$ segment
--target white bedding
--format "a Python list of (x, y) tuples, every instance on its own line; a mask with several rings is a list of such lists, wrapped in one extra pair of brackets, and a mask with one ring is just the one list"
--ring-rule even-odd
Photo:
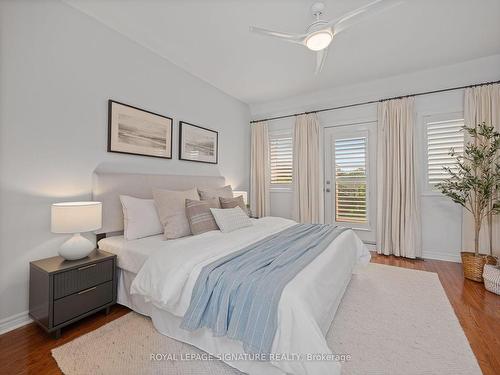
[(180, 240), (163, 241), (163, 234), (134, 240), (126, 240), (123, 235), (109, 237), (102, 239), (98, 242), (99, 249), (112, 253), (117, 255), (117, 265), (120, 269), (137, 274), (151, 254), (165, 245), (171, 245), (171, 242), (178, 241)]
[[(244, 353), (241, 343), (225, 338), (213, 338), (206, 329), (193, 333), (182, 330), (177, 327), (189, 304), (194, 284), (202, 267), (218, 258), (296, 223), (292, 221), (273, 216), (254, 221), (254, 226), (227, 233), (214, 231), (177, 240), (163, 241), (160, 235), (127, 242), (121, 237), (112, 237), (98, 242), (101, 249), (118, 254), (118, 267), (137, 274), (131, 286), (131, 293), (142, 297), (153, 304), (153, 322), (160, 331), (174, 338), (191, 343), (214, 355), (229, 353)], [(278, 327), (271, 352), (278, 354), (331, 354), (326, 342), (325, 336), (356, 264), (367, 264), (370, 257), (369, 252), (353, 231), (349, 230), (340, 235), (326, 250), (307, 266), (285, 287), (278, 308)], [(340, 374), (340, 365), (334, 361), (296, 361), (272, 361), (268, 367), (269, 373), (316, 374)], [(253, 366), (251, 362), (240, 361), (227, 363), (243, 371), (262, 374), (265, 366)], [(165, 322), (165, 316), (173, 317)], [(165, 311), (163, 318), (158, 315)]]
[[(193, 239), (197, 242), (204, 242), (219, 238), (224, 235), (219, 231), (211, 231), (198, 235), (165, 241), (162, 234), (134, 240), (126, 240), (123, 235), (108, 237), (100, 240), (98, 244), (100, 249), (117, 255), (118, 267), (124, 270), (137, 274), (145, 262), (151, 254), (159, 250), (163, 251), (174, 252), (183, 247)], [(259, 221), (255, 219), (249, 219), (254, 223)]]

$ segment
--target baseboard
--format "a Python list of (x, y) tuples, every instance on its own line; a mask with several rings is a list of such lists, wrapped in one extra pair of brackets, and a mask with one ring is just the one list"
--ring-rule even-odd
[(369, 251), (373, 251), (376, 252), (376, 245), (374, 243), (364, 242), (364, 243), (366, 247)]
[(30, 323), (33, 321), (28, 315), (28, 311), (25, 311), (0, 320), (0, 335), (20, 327)]
[(422, 257), (426, 259), (440, 260), (444, 261), (448, 261), (452, 262), (461, 263), (461, 259), (460, 254), (453, 254), (436, 251), (423, 251)]

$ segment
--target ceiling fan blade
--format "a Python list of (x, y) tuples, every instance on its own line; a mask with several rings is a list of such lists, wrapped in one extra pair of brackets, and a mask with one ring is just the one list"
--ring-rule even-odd
[(322, 70), (327, 57), (328, 49), (329, 48), (325, 48), (325, 49), (318, 51), (317, 50), (316, 57), (316, 66), (315, 73), (316, 75), (320, 73)]
[(283, 32), (275, 31), (257, 27), (251, 26), (249, 31), (259, 34), (276, 38), (287, 41), (293, 43), (300, 44), (304, 44), (304, 42), (306, 35), (292, 34)]
[(394, 0), (375, 0), (363, 6), (345, 14), (335, 20), (331, 21), (329, 24), (335, 35), (343, 31), (357, 23), (396, 6), (400, 5), (404, 1)]

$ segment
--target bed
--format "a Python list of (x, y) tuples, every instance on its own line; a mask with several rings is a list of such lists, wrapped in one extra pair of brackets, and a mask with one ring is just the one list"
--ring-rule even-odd
[(128, 241), (120, 233), (123, 226), (118, 197), (121, 193), (150, 198), (151, 187), (162, 187), (181, 190), (196, 186), (221, 186), (225, 183), (223, 177), (207, 177), (113, 174), (105, 173), (94, 176), (94, 199), (103, 202), (103, 226), (98, 244), (99, 248), (118, 255), (118, 302), (141, 314), (151, 317), (154, 326), (160, 333), (195, 346), (221, 359), (229, 365), (249, 374), (340, 374), (340, 364), (334, 360), (326, 343), (325, 336), (356, 267), (368, 263), (370, 256), (365, 246), (352, 230), (345, 230), (320, 254), (291, 280), (283, 290), (278, 307), (278, 323), (272, 346), (272, 352), (276, 355), (268, 361), (252, 360), (240, 342), (226, 337), (215, 337), (207, 327), (192, 331), (180, 328), (183, 316), (189, 304), (194, 285), (202, 268), (213, 260), (240, 249), (272, 234), (293, 226), (295, 222), (283, 218), (269, 217), (253, 220), (253, 226), (228, 233), (210, 231), (200, 235), (165, 241), (161, 235)]

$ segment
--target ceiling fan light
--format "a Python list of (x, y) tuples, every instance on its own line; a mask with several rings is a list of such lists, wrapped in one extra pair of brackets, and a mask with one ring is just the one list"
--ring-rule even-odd
[(319, 51), (324, 49), (328, 47), (332, 40), (333, 36), (331, 32), (326, 30), (322, 30), (314, 33), (308, 36), (305, 42), (306, 46), (311, 50), (315, 51)]

